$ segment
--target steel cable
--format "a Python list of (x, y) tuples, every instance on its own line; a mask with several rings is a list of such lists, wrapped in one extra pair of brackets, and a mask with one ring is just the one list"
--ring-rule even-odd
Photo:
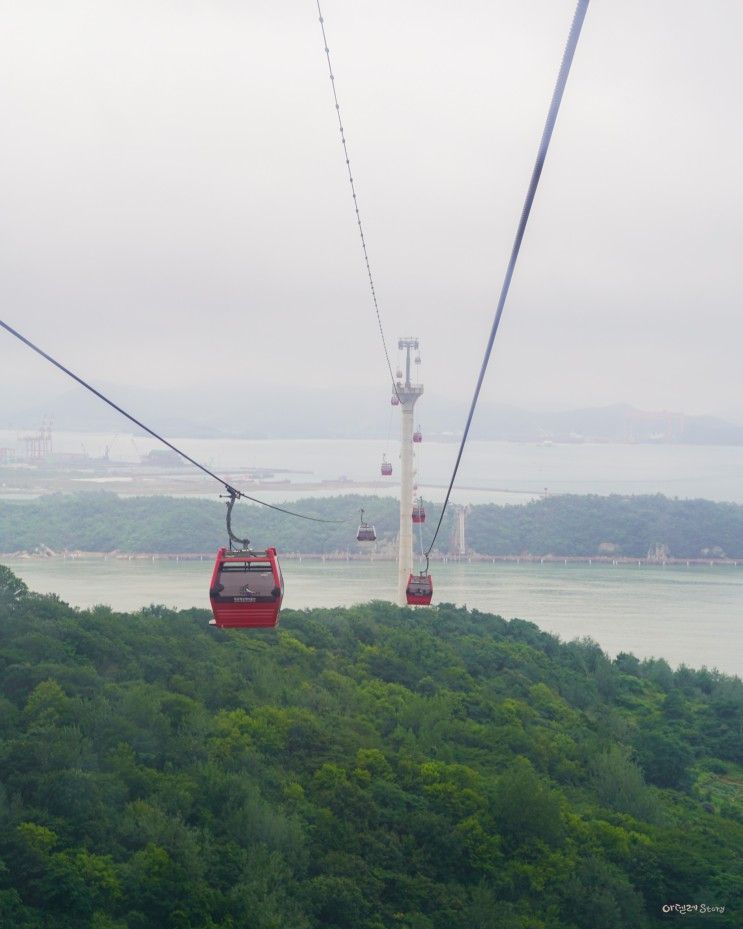
[(325, 27), (325, 22), (319, 0), (316, 3), (322, 34), (325, 54), (327, 59), (329, 75), (340, 134), (353, 202), (370, 289), (380, 335), (394, 395), (399, 398), (381, 318), (377, 296), (369, 258), (365, 234), (363, 228), (356, 189), (350, 162), (349, 152), (338, 97)]
[(251, 496), (233, 487), (224, 479), (219, 476), (129, 413), (90, 384), (32, 342), (4, 321), (0, 319), (0, 326), (20, 341), (133, 423), (203, 472), (221, 484), (228, 493), (292, 517), (320, 523), (341, 524), (340, 520), (329, 520), (298, 513), (266, 502)]
[(547, 117), (521, 215), (487, 344), (454, 467), (436, 529), (426, 555), (430, 555), (441, 527), (451, 494), (463, 453), (498, 329), (525, 231), (551, 139), (583, 23), (590, 0), (578, 0)]

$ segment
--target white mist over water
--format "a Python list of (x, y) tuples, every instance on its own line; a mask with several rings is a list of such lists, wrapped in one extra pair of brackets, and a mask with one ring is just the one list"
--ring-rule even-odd
[[(455, 503), (522, 502), (542, 493), (655, 494), (743, 503), (743, 446), (714, 446), (662, 444), (597, 444), (585, 443), (544, 445), (474, 440), (467, 445), (455, 491)], [(374, 487), (373, 493), (397, 493), (399, 442), (376, 440), (263, 440), (171, 438), (175, 444), (196, 459), (219, 471), (255, 469), (275, 470), (275, 478), (291, 482), (257, 494), (270, 503), (316, 495), (319, 490), (292, 488), (296, 485), (348, 478), (350, 493), (381, 482), (379, 467), (383, 452), (392, 461), (395, 472), (388, 485)], [(80, 454), (83, 449), (93, 458), (103, 456), (107, 447), (112, 460), (134, 463), (151, 450), (163, 447), (154, 439), (126, 434), (72, 433), (54, 433), (55, 452)], [(427, 441), (424, 433), (424, 443), (418, 448), (416, 463), (418, 483), (428, 499), (441, 500), (458, 449), (455, 443)], [(90, 478), (70, 483), (70, 490), (105, 487), (126, 494), (126, 481)], [(188, 464), (178, 471), (184, 480), (199, 479), (199, 472)], [(14, 445), (15, 433), (0, 430), (0, 445)], [(203, 494), (218, 493), (218, 485), (204, 476)], [(342, 491), (327, 488), (322, 495), (335, 495)]]
[[(730, 673), (743, 674), (743, 569), (731, 567), (673, 567), (585, 565), (439, 564), (434, 566), (435, 600), (453, 602), (488, 612), (530, 620), (565, 639), (591, 635), (610, 655), (626, 649), (641, 657), (664, 657), (671, 665), (711, 666)], [(466, 452), (453, 502), (523, 502), (540, 493), (661, 494), (743, 503), (743, 448), (724, 446), (566, 444), (541, 446), (500, 442), (471, 442)], [(275, 468), (277, 477), (291, 482), (255, 492), (263, 500), (277, 502), (366, 490), (393, 495), (399, 492), (394, 478), (382, 488), (378, 469), (383, 451), (396, 467), (398, 446), (393, 442), (344, 440), (175, 440), (186, 452), (220, 471)], [(56, 593), (78, 607), (105, 602), (120, 610), (134, 610), (155, 602), (179, 607), (208, 606), (209, 562), (31, 559), (8, 563), (36, 590)], [(287, 607), (298, 608), (344, 605), (394, 597), (395, 569), (392, 563), (284, 562)], [(101, 456), (109, 445), (111, 459), (134, 462), (158, 445), (154, 440), (123, 434), (59, 433), (54, 436), (56, 451)], [(427, 500), (441, 500), (457, 445), (424, 440), (418, 461), (419, 483)], [(69, 481), (69, 490), (104, 488), (126, 494), (126, 480), (100, 483), (96, 474), (88, 480)], [(215, 499), (220, 487), (186, 466), (182, 477), (197, 479), (190, 491)], [(342, 477), (350, 479), (347, 487), (306, 487)], [(0, 445), (14, 443), (15, 433), (0, 433)]]

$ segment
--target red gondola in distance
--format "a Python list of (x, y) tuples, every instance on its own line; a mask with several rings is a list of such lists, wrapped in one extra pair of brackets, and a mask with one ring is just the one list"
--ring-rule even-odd
[(400, 405), (400, 401), (397, 395), (393, 394), (390, 401), (391, 405), (394, 406)]
[(393, 471), (391, 462), (387, 461), (385, 455), (383, 455), (381, 465), (381, 476), (388, 476), (392, 475)]
[(413, 443), (417, 444), (422, 443), (422, 433), (419, 425), (413, 433), (412, 438)]
[(431, 604), (433, 589), (432, 575), (425, 573), (410, 575), (406, 589), (406, 600), (408, 605), (427, 606)]
[(425, 510), (422, 504), (413, 506), (412, 513), (412, 519), (413, 523), (418, 524), (425, 523)]
[(230, 551), (223, 547), (217, 553), (209, 591), (214, 618), (210, 624), (223, 628), (272, 628), (277, 625), (284, 592), (284, 585), (275, 547), (263, 551)]
[(364, 509), (361, 509), (360, 514), (361, 512), (360, 524), (358, 528), (357, 537), (357, 542), (372, 542), (376, 541), (376, 536), (375, 527), (371, 524), (366, 522), (364, 518)]

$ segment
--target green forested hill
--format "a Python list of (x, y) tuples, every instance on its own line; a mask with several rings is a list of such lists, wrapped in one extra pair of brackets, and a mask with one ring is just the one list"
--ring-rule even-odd
[[(634, 496), (560, 495), (517, 506), (480, 505), (472, 507), (467, 522), (467, 546), (482, 555), (591, 556), (602, 554), (642, 558), (656, 545), (666, 545), (669, 555), (679, 558), (724, 557), (743, 559), (743, 506), (702, 500), (674, 500), (661, 496)], [(0, 502), (0, 552), (29, 551), (42, 544), (56, 550), (148, 552), (211, 552), (225, 540), (224, 505), (215, 501), (161, 497), (118, 498), (114, 493), (86, 493), (74, 495), (50, 495), (33, 502), (16, 503)], [(299, 501), (292, 509), (335, 522), (320, 524), (295, 519), (255, 505), (239, 505), (234, 512), (237, 534), (247, 533), (258, 548), (273, 544), (282, 552), (317, 553), (362, 549), (354, 540), (361, 506), (376, 527), (381, 544), (395, 540), (399, 527), (398, 503), (392, 498), (343, 496)], [(449, 510), (439, 537), (439, 551), (449, 550), (454, 514)], [(440, 513), (437, 506), (426, 504), (427, 524), (422, 528), (425, 542)]]
[(278, 632), (228, 632), (209, 628), (205, 611), (173, 612), (157, 606), (132, 615), (72, 609), (54, 597), (31, 595), (6, 569), (0, 569), (0, 921), (3, 929), (575, 929), (641, 929), (666, 923), (663, 905), (725, 906), (725, 912), (683, 916), (683, 925), (714, 929), (743, 923), (743, 684), (736, 679), (621, 655), (612, 662), (591, 641), (562, 643), (530, 624), (443, 605), (417, 613), (380, 602), (347, 610), (284, 611)]
[(597, 555), (607, 543), (609, 553), (627, 557), (645, 557), (656, 545), (665, 545), (670, 555), (679, 558), (698, 558), (707, 555), (743, 558), (743, 505), (701, 500), (670, 499), (661, 495), (620, 496), (578, 495), (558, 495), (547, 497), (524, 506), (502, 506), (486, 505), (473, 507), (468, 522), (468, 540), (474, 550), (486, 554), (500, 555), (521, 553), (588, 556)]
[[(55, 550), (154, 552), (213, 552), (218, 546), (226, 543), (225, 504), (214, 500), (173, 498), (168, 496), (123, 498), (108, 492), (86, 492), (72, 495), (53, 494), (32, 502), (16, 503), (0, 502), (0, 551), (9, 552), (45, 545)], [(380, 539), (392, 539), (399, 528), (399, 504), (392, 498), (346, 496), (304, 500), (289, 506), (297, 512), (339, 522), (321, 524), (298, 519), (252, 504), (238, 503), (232, 517), (236, 534), (249, 536), (256, 548), (274, 545), (281, 551), (314, 553), (354, 548), (360, 508), (365, 507), (369, 518), (376, 524)]]

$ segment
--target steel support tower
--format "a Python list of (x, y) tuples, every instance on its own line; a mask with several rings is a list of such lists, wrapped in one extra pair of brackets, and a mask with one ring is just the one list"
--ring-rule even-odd
[(398, 558), (398, 604), (406, 605), (406, 589), (409, 577), (413, 570), (413, 536), (412, 517), (414, 470), (413, 439), (414, 421), (414, 405), (423, 392), (422, 384), (411, 382), (411, 350), (417, 353), (419, 349), (418, 338), (409, 337), (398, 339), (398, 349), (405, 351), (405, 364), (404, 381), (398, 377), (395, 384), (397, 396), (400, 402), (401, 420), (401, 444), (400, 463), (401, 469), (399, 553)]
[(461, 558), (467, 556), (466, 533), (466, 519), (469, 514), (471, 507), (467, 505), (460, 505), (455, 508), (456, 520), (452, 536), (452, 541), (450, 550), (451, 554)]

